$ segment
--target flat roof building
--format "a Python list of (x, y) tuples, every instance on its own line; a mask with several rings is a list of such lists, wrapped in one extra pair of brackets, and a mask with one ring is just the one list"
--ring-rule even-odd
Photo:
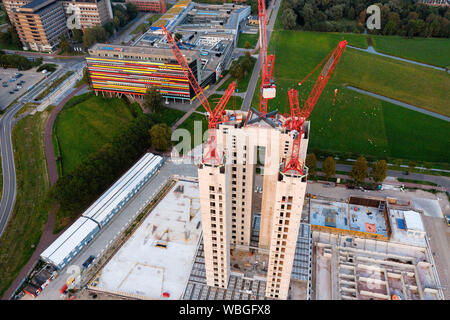
[(25, 49), (50, 52), (54, 51), (59, 42), (61, 35), (68, 37), (69, 31), (66, 24), (66, 19), (63, 7), (61, 2), (54, 0), (35, 0), (19, 8), (15, 9), (16, 27), (19, 37)]
[(110, 0), (73, 0), (69, 1), (53, 0), (3, 0), (9, 18), (16, 28), (20, 39), (25, 50), (31, 50), (49, 52), (55, 51), (60, 39), (61, 35), (69, 36), (69, 30), (67, 26), (67, 20), (71, 17), (76, 17), (73, 21), (74, 28), (81, 28), (92, 27), (98, 25), (102, 25), (114, 17), (113, 16)]
[(165, 13), (167, 5), (165, 0), (127, 0), (124, 2), (128, 3), (132, 3), (136, 6), (138, 11), (150, 12)]
[[(209, 146), (205, 145), (204, 154), (206, 159), (199, 167), (198, 175), (199, 179), (206, 275), (207, 285), (227, 290), (232, 270), (232, 259), (240, 250), (242, 254), (262, 254), (266, 256), (265, 264), (267, 267), (266, 276), (265, 297), (275, 299), (287, 299), (289, 290), (306, 187), (307, 168), (304, 164), (309, 137), (309, 122), (305, 123), (299, 154), (301, 165), (304, 170), (304, 175), (291, 171), (283, 172), (285, 162), (291, 154), (293, 146), (293, 134), (283, 125), (287, 119), (279, 114), (272, 118), (260, 118), (253, 115), (243, 126), (247, 113), (235, 114), (228, 110), (224, 119), (230, 119), (219, 125), (216, 131), (217, 146), (216, 154), (224, 155), (220, 163), (213, 159), (206, 158), (209, 151)], [(263, 159), (263, 191), (260, 210), (260, 218), (259, 237), (257, 246), (251, 243), (253, 216), (258, 213), (253, 208), (257, 159)]]
[[(170, 32), (182, 34), (182, 38), (178, 45), (189, 65), (200, 86), (204, 88), (210, 84), (214, 84), (219, 78), (223, 70), (227, 68), (231, 61), (232, 51), (236, 44), (239, 25), (250, 13), (250, 7), (231, 4), (207, 5), (194, 3), (189, 0), (180, 0), (154, 23), (148, 31), (141, 36), (130, 46), (97, 44), (88, 49), (90, 57), (86, 58), (92, 82), (93, 89), (98, 93), (120, 95), (131, 95), (137, 97), (144, 95), (148, 87), (154, 87), (158, 89), (164, 98), (187, 102), (191, 102), (196, 96), (184, 72), (178, 63), (162, 31), (161, 26), (165, 26)], [(219, 21), (211, 15), (203, 15), (203, 11), (214, 13), (221, 17)], [(198, 15), (204, 23), (200, 24), (195, 20)]]
[(111, 294), (118, 296), (142, 299), (161, 299), (176, 300), (181, 299), (189, 278), (192, 264), (201, 235), (199, 190), (197, 183), (185, 181), (178, 181), (161, 201), (148, 215), (130, 237), (108, 262), (94, 277), (88, 286), (88, 290)]
[(85, 28), (89, 28), (94, 26), (103, 25), (110, 20), (113, 19), (113, 14), (111, 5), (110, 0), (72, 0), (68, 1), (62, 1), (63, 5), (67, 18), (75, 14), (79, 23), (80, 23), (79, 28), (83, 29)]

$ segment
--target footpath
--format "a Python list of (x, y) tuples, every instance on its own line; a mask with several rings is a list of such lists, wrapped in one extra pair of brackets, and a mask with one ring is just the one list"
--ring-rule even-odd
[[(1, 299), (7, 301), (22, 283), (27, 275), (34, 267), (40, 259), (40, 255), (64, 230), (57, 234), (53, 234), (55, 219), (55, 211), (59, 208), (53, 208), (48, 214), (48, 218), (39, 242), (33, 254), (16, 278), (5, 293)], [(52, 112), (49, 118), (48, 118), (44, 132), (44, 144), (50, 184), (51, 186), (57, 181), (58, 177), (56, 162), (52, 141), (52, 129), (57, 115), (69, 99), (85, 88), (88, 84), (84, 84), (71, 92), (68, 96), (64, 98)]]

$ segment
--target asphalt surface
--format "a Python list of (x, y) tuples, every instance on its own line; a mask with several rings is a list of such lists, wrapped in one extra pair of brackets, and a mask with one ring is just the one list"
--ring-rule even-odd
[(1, 236), (13, 211), (16, 197), (16, 178), (14, 156), (11, 137), (12, 129), (17, 121), (14, 117), (17, 112), (28, 102), (33, 100), (33, 98), (41, 92), (49, 82), (60, 77), (72, 66), (83, 58), (64, 60), (65, 65), (57, 70), (46, 79), (37, 85), (20, 98), (16, 104), (7, 109), (0, 119), (0, 142), (2, 162), (3, 180), (3, 191), (0, 203), (0, 236)]
[(58, 277), (51, 282), (41, 293), (36, 300), (57, 300), (61, 299), (59, 290), (70, 276), (68, 272), (69, 266), (77, 266), (81, 268), (83, 264), (89, 256), (93, 255), (98, 259), (109, 247), (114, 241), (127, 227), (136, 217), (140, 210), (146, 206), (158, 193), (167, 182), (171, 175), (175, 175), (191, 177), (197, 177), (198, 170), (197, 166), (190, 164), (178, 164), (171, 161), (165, 157), (165, 162), (158, 172), (146, 183), (138, 193), (131, 198), (128, 202), (112, 219), (107, 225), (103, 227), (100, 233), (75, 256), (66, 267), (59, 271)]
[(357, 92), (363, 94), (371, 96), (381, 100), (386, 101), (393, 104), (415, 111), (440, 119), (450, 122), (450, 117), (434, 112), (430, 111), (424, 109), (404, 102), (387, 97), (368, 91), (351, 86), (347, 85), (346, 88)]
[[(258, 57), (249, 82), (246, 95), (243, 101), (242, 106), (242, 111), (248, 111), (252, 101), (253, 97), (258, 81), (260, 71), (261, 59), (260, 55), (258, 53)], [(273, 12), (270, 16), (270, 20), (266, 28), (268, 44), (270, 43), (271, 36), (274, 26), (278, 11), (280, 6), (281, 0), (275, 0), (270, 8)]]
[[(422, 174), (410, 172), (408, 175), (403, 174), (403, 172), (399, 171), (387, 170), (387, 176), (394, 177), (399, 178), (397, 177), (413, 180), (419, 180), (432, 182), (437, 184), (445, 188), (447, 192), (450, 192), (450, 178), (443, 176), (439, 176)], [(336, 171), (343, 171), (350, 172), (353, 166), (345, 164), (336, 164)], [(321, 162), (318, 162), (318, 167), (322, 166)]]

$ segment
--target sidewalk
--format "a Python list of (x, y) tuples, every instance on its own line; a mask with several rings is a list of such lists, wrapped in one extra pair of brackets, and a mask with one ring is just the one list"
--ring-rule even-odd
[[(412, 188), (418, 188), (426, 190), (431, 190), (433, 189), (438, 190), (442, 192), (446, 192), (446, 190), (444, 187), (427, 185), (404, 182), (392, 181), (386, 181), (385, 179), (385, 181), (378, 183), (381, 184), (397, 186), (402, 186)], [(349, 175), (337, 174), (332, 177), (341, 178), (339, 179), (354, 180)], [(319, 176), (324, 176), (326, 175), (322, 172), (317, 172), (316, 175)], [(367, 177), (365, 182), (369, 182)], [(325, 182), (327, 181), (322, 181)]]
[[(200, 105), (201, 104), (199, 99), (197, 98), (196, 98), (191, 109), (181, 118), (173, 125), (171, 129), (172, 131), (174, 130), (184, 122)], [(214, 94), (219, 87), (226, 81), (227, 81), (230, 76), (228, 73), (225, 77), (224, 77), (217, 83), (211, 87), (205, 92), (205, 96), (208, 98), (210, 95)]]
[[(20, 284), (39, 260), (40, 259), (40, 255), (64, 230), (57, 234), (53, 234), (54, 224), (55, 219), (54, 214), (56, 207), (50, 211), (42, 234), (39, 243), (28, 262), (22, 269), (19, 274), (2, 297), (2, 300), (9, 299)], [(52, 128), (57, 115), (69, 99), (85, 88), (88, 84), (84, 84), (72, 91), (68, 96), (64, 98), (52, 112), (48, 118), (44, 132), (44, 144), (50, 184), (52, 186), (57, 181), (58, 177), (56, 162), (52, 141)]]

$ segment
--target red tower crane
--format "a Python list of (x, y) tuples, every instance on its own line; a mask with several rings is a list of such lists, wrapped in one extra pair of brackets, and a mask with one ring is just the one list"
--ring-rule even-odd
[(223, 117), (224, 109), (236, 87), (235, 82), (231, 82), (225, 93), (213, 110), (210, 105), (208, 100), (199, 84), (198, 83), (187, 62), (177, 45), (174, 39), (164, 26), (161, 26), (173, 53), (177, 61), (180, 65), (195, 93), (197, 97), (209, 115), (208, 120), (209, 137), (208, 138), (208, 150), (203, 159), (203, 162), (207, 162), (214, 165), (221, 165), (221, 158), (217, 151), (216, 130), (217, 125), (225, 121)]
[(283, 173), (295, 172), (303, 176), (303, 166), (299, 155), (302, 136), (304, 132), (303, 125), (310, 115), (330, 77), (334, 70), (336, 65), (345, 49), (348, 42), (344, 40), (339, 42), (338, 46), (333, 50), (323, 68), (315, 84), (302, 109), (299, 108), (298, 93), (296, 89), (290, 89), (288, 92), (289, 97), (291, 118), (288, 126), (292, 133), (294, 138), (291, 156), (289, 160), (286, 164)]
[(260, 103), (259, 117), (266, 117), (267, 113), (267, 103), (269, 99), (275, 98), (276, 92), (276, 87), (274, 83), (273, 76), (273, 71), (275, 59), (275, 55), (267, 55), (267, 43), (266, 20), (265, 0), (258, 0), (259, 24), (259, 37), (260, 49), (261, 71)]

